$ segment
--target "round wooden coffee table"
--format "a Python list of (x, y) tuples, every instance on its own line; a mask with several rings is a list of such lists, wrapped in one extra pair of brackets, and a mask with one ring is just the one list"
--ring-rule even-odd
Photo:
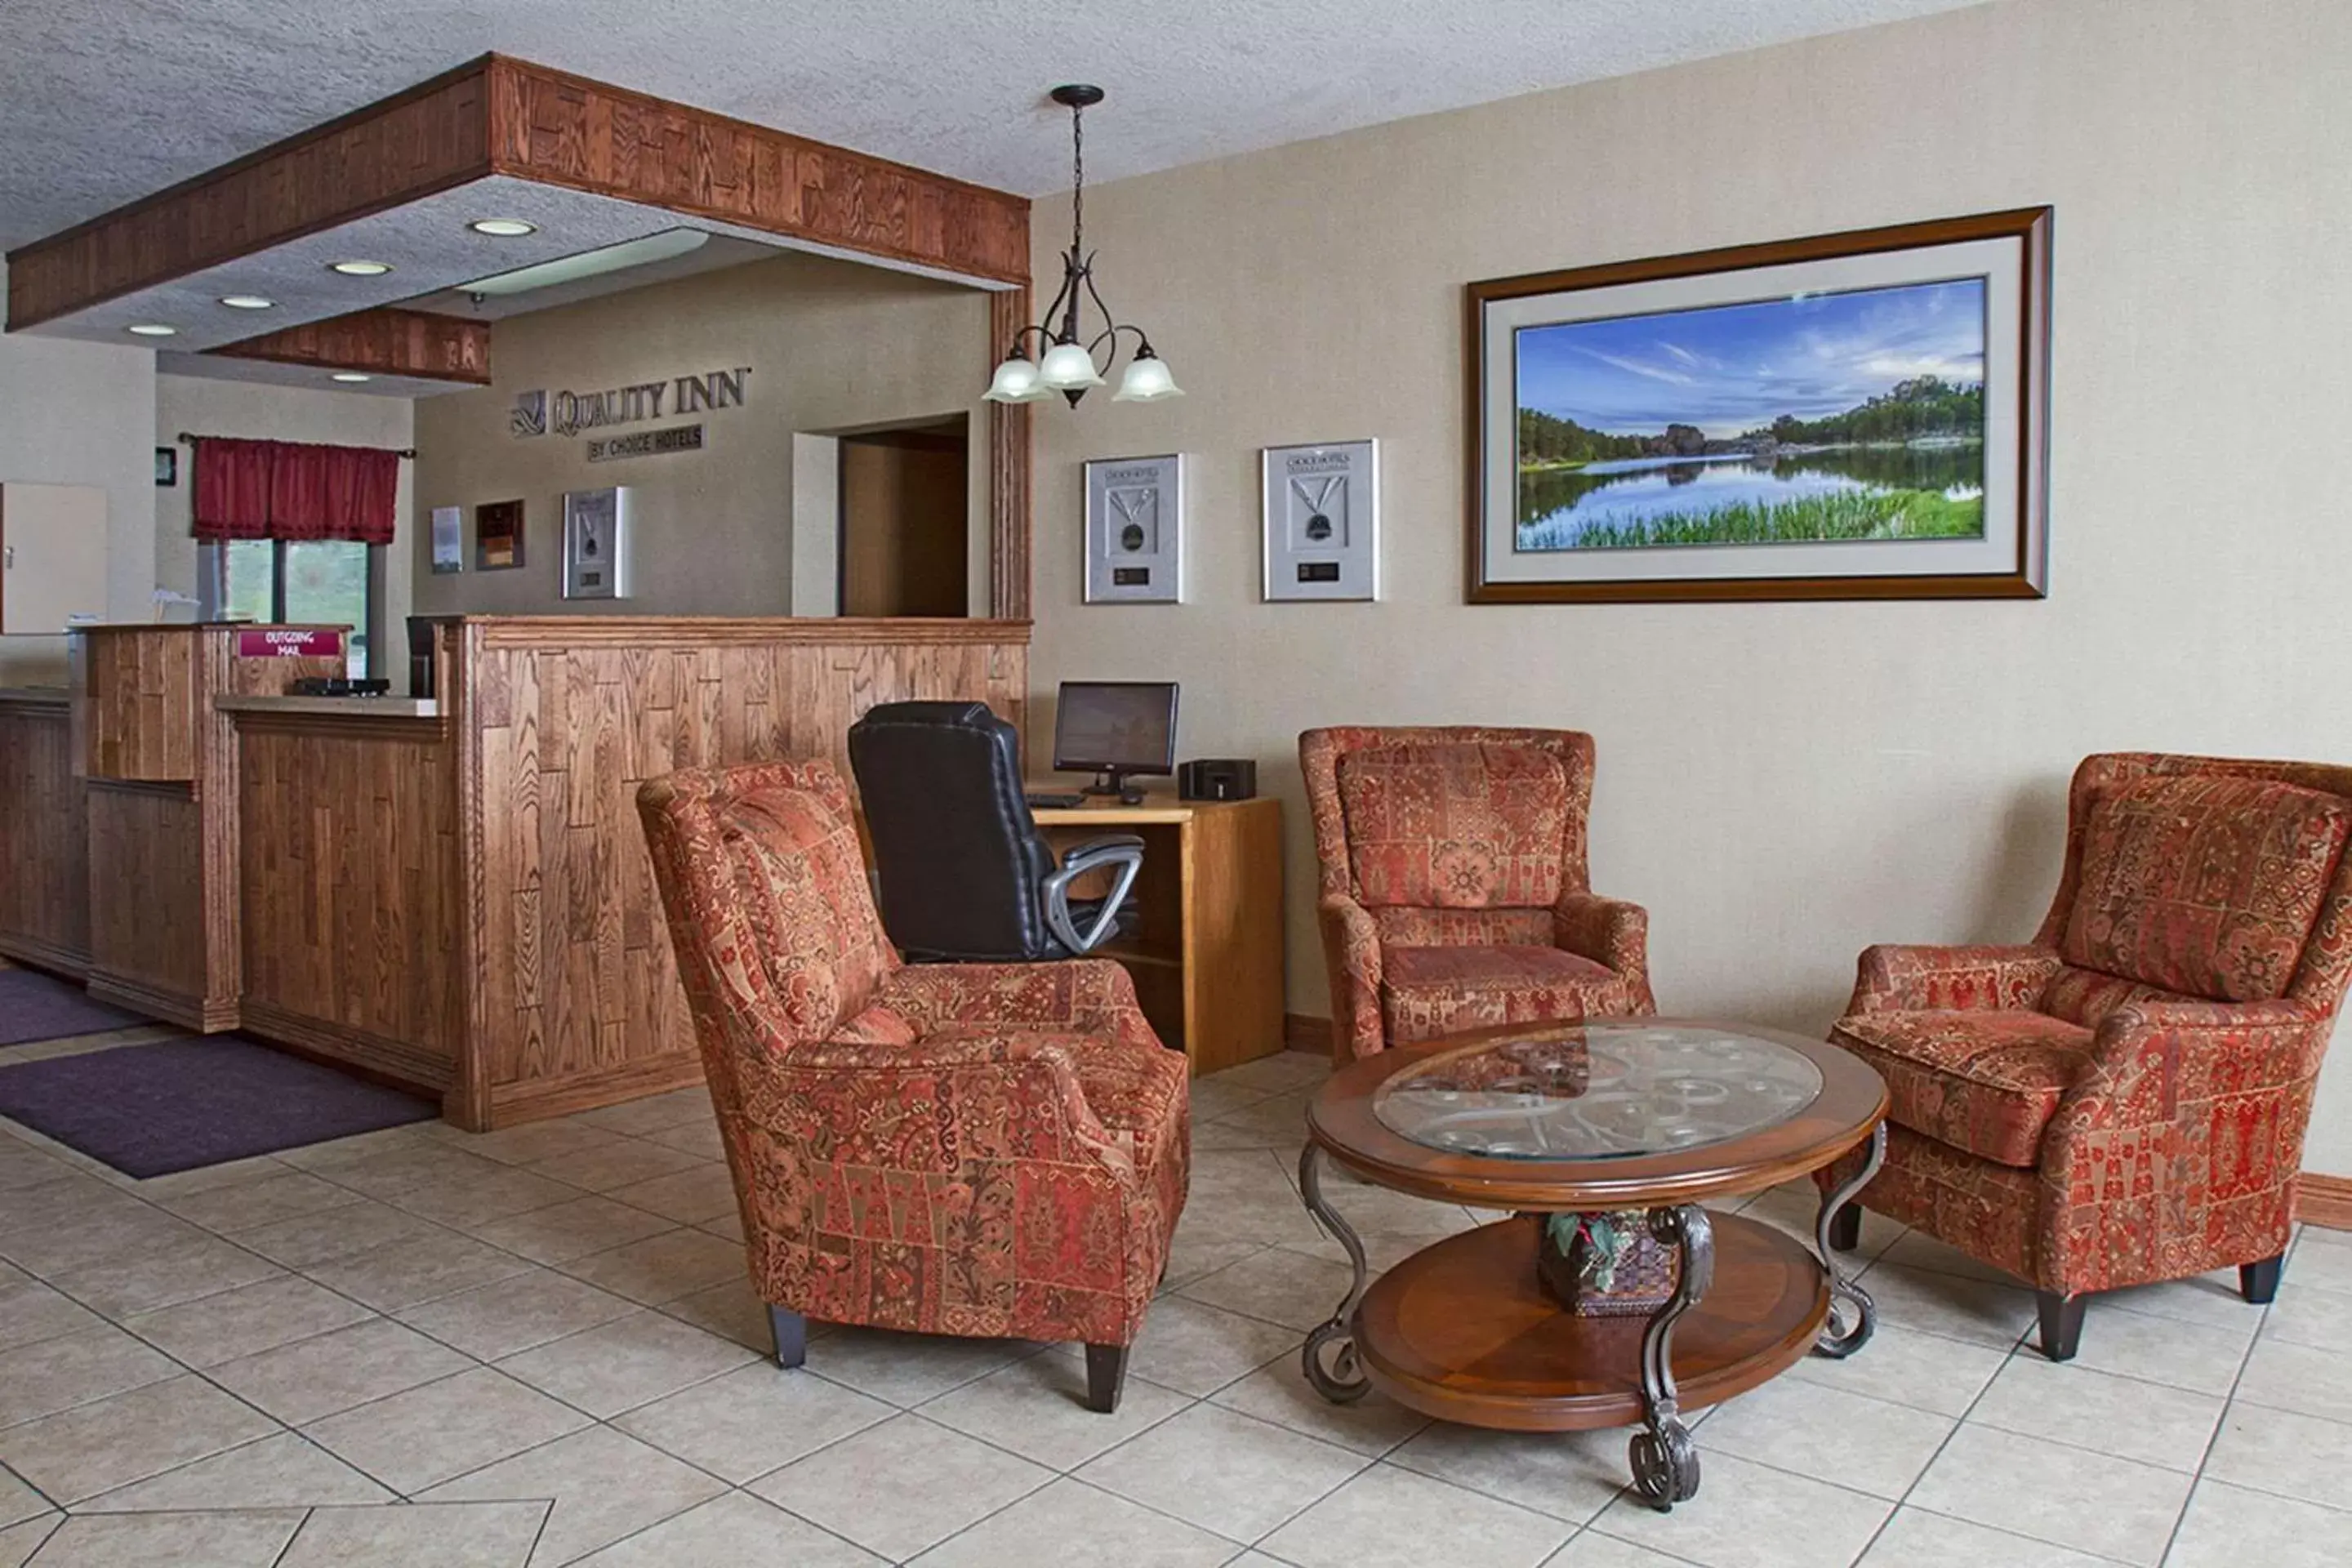
[[(1828, 1044), (1742, 1024), (1638, 1017), (1487, 1029), (1383, 1052), (1337, 1071), (1310, 1103), (1299, 1184), (1307, 1207), (1349, 1254), (1354, 1284), (1330, 1320), (1307, 1337), (1305, 1375), (1325, 1398), (1346, 1403), (1374, 1388), (1432, 1417), (1507, 1430), (1558, 1431), (1637, 1425), (1629, 1459), (1639, 1493), (1661, 1510), (1696, 1494), (1699, 1459), (1679, 1413), (1738, 1394), (1776, 1375), (1809, 1352), (1840, 1358), (1860, 1349), (1875, 1326), (1870, 1297), (1836, 1269), (1829, 1221), (1876, 1171), (1885, 1155), (1885, 1085), (1867, 1065)], [(1362, 1243), (1322, 1193), (1320, 1163), (1327, 1158), (1371, 1184), (1444, 1202), (1513, 1211), (1513, 1217), (1438, 1241), (1370, 1283)], [(1863, 1160), (1820, 1205), (1815, 1252), (1769, 1225), (1703, 1208), (1703, 1200), (1759, 1192), (1860, 1152)], [(1636, 1253), (1649, 1274), (1614, 1293), (1614, 1258), (1632, 1274)]]

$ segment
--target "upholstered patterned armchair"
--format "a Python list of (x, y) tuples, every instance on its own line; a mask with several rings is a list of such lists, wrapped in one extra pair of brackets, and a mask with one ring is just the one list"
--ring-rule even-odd
[(1492, 727), (1356, 728), (1308, 730), (1299, 743), (1320, 871), (1318, 914), (1330, 978), (1334, 1056), (1343, 1062), (1386, 1047), (1480, 1026), (1542, 1019), (1652, 1014), (1655, 1009), (1646, 967), (1646, 912), (1637, 905), (1594, 897), (1588, 888), (1586, 833), (1595, 756), (1591, 738), (1582, 732)]
[(1111, 962), (903, 966), (876, 916), (845, 787), (830, 766), (812, 761), (682, 773), (644, 784), (638, 802), (743, 1219), (752, 1282), (771, 1307), (781, 1364), (800, 1364), (806, 1318), (899, 1330), (1087, 1343), (1090, 1405), (1115, 1408), (1130, 1345), (1160, 1276), (1189, 1181), (1187, 1059), (1162, 1047), (1140, 1013), (1125, 970)]
[[(2040, 1296), (2042, 1350), (2053, 1361), (2074, 1354), (2088, 1293), (2237, 1266), (2245, 1298), (2266, 1302), (2276, 1287), (2315, 1082), (2352, 965), (2352, 767), (2141, 753), (2092, 755), (2074, 775), (2064, 868), (2051, 910), (2032, 945), (1871, 948), (1864, 953), (1849, 1011), (1830, 1037), (1881, 1072), (1891, 1096), (1887, 1161), (1859, 1201), (2033, 1283)], [(1861, 1216), (1850, 1205), (1834, 1225), (1840, 1244), (1853, 1246)]]

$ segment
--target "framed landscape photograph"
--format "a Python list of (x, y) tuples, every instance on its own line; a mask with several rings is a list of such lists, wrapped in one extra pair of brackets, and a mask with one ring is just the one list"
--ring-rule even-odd
[(475, 564), (478, 572), (520, 568), (524, 565), (524, 501), (516, 500), (478, 505), (475, 510), (476, 540)]
[(1904, 597), (2041, 597), (2045, 591), (2050, 208), (2039, 207), (1476, 283), (1466, 289), (1469, 427), (1468, 599), (1475, 603)]

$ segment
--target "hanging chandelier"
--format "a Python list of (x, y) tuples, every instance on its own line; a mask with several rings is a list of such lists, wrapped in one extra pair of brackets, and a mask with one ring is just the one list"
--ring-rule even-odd
[[(1074, 83), (1054, 89), (1050, 98), (1071, 110), (1074, 158), (1073, 238), (1062, 258), (1065, 275), (1060, 289), (1045, 310), (1039, 324), (1024, 327), (1010, 344), (984, 397), (999, 403), (1034, 403), (1059, 391), (1074, 407), (1088, 389), (1106, 384), (1106, 374), (1117, 361), (1120, 333), (1133, 333), (1137, 345), (1112, 400), (1150, 402), (1182, 395), (1140, 328), (1116, 321), (1095, 287), (1092, 270), (1095, 257), (1083, 247), (1083, 110), (1105, 99), (1101, 87)], [(1081, 307), (1089, 300), (1103, 325), (1090, 337), (1081, 340)], [(1033, 333), (1042, 352), (1039, 360), (1032, 362), (1027, 345)]]

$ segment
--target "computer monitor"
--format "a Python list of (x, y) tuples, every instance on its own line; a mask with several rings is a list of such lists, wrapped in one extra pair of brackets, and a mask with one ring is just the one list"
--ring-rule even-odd
[(1098, 778), (1085, 790), (1089, 795), (1115, 795), (1130, 803), (1140, 800), (1140, 792), (1125, 782), (1131, 775), (1166, 775), (1173, 771), (1179, 688), (1175, 682), (1064, 681), (1059, 686), (1055, 739), (1054, 767), (1058, 771), (1095, 771)]

